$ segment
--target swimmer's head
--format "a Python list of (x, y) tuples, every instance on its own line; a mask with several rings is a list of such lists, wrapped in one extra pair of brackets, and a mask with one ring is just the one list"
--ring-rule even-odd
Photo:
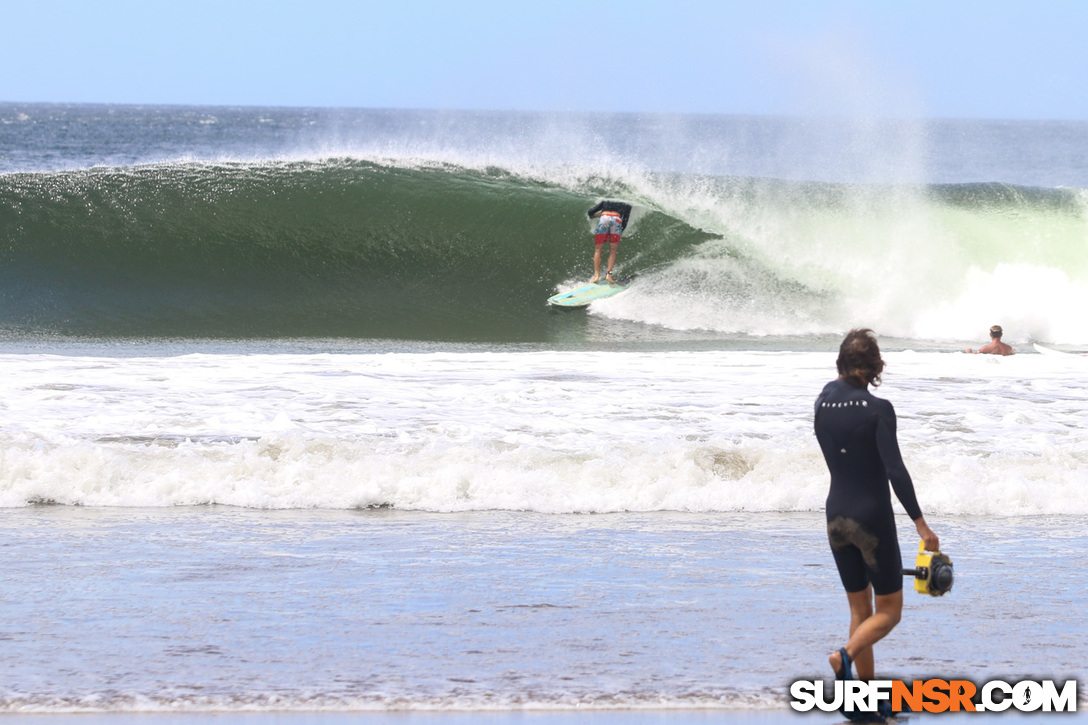
[(1002, 327), (999, 325), (993, 325), (990, 329), (990, 336), (996, 339), (1000, 339), (1003, 333)]
[(861, 387), (869, 385), (878, 386), (881, 381), (881, 374), (885, 365), (880, 353), (875, 335), (871, 329), (852, 329), (846, 336), (841, 344), (837, 361), (837, 369), (841, 378)]

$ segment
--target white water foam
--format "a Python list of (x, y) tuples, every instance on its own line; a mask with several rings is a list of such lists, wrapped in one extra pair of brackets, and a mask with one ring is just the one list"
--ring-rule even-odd
[[(5, 425), (0, 432), (0, 506), (45, 502), (94, 506), (165, 506), (215, 503), (256, 508), (353, 508), (380, 506), (433, 511), (516, 510), (545, 512), (682, 511), (813, 511), (822, 509), (828, 477), (811, 429), (812, 401), (834, 370), (833, 354), (732, 352), (594, 353), (509, 353), (358, 354), (354, 355), (194, 355), (154, 358), (99, 358), (23, 355), (2, 356)], [(1083, 428), (1085, 359), (1026, 355), (1005, 358), (908, 352), (888, 354), (886, 385), (877, 392), (893, 401), (900, 416), (900, 442), (926, 512), (954, 514), (1088, 514), (1088, 432)]]
[[(637, 174), (625, 178), (642, 202), (717, 236), (666, 267), (645, 270), (627, 295), (594, 306), (597, 314), (674, 329), (765, 335), (838, 333), (860, 324), (880, 330), (882, 334), (915, 340), (972, 341), (995, 323), (1005, 326), (1008, 341), (1022, 344), (1035, 340), (1074, 345), (1088, 344), (1088, 268), (1083, 261), (1088, 230), (1087, 196), (1071, 196), (1069, 210), (1008, 205), (994, 198), (996, 210), (981, 202), (975, 207), (959, 208), (931, 197), (925, 188), (840, 186), (836, 193), (817, 186), (793, 187), (791, 197), (766, 186), (747, 194), (723, 180), (693, 178), (667, 179)], [(635, 227), (623, 244), (619, 264), (637, 268), (641, 248), (655, 240), (639, 238)]]

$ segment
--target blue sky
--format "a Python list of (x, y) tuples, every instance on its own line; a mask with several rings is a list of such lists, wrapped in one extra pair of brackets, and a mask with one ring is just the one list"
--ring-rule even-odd
[(253, 0), (0, 0), (4, 39), (0, 46), (0, 101), (244, 105), (753, 114), (823, 114), (861, 116), (1046, 119), (1088, 119), (1088, 3), (1081, 0), (919, 0), (851, 2), (784, 0), (669, 1), (467, 0), (441, 1)]

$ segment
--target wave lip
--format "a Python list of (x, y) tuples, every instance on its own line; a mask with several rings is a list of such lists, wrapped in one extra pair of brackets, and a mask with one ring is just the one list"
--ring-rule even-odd
[(500, 167), (342, 158), (302, 162), (192, 163), (0, 176), (0, 332), (9, 336), (50, 334), (111, 337), (342, 338), (509, 342), (546, 342), (597, 335), (579, 317), (550, 314), (543, 301), (560, 289), (583, 282), (590, 272), (591, 228), (584, 211), (601, 196), (620, 196), (637, 205), (620, 254), (620, 270), (639, 275), (629, 294), (593, 305), (589, 318), (613, 320), (641, 339), (690, 340), (709, 338), (836, 335), (861, 321), (892, 337), (936, 341), (970, 340), (999, 320), (1014, 341), (1038, 340), (1075, 345), (1088, 343), (1088, 322), (1078, 311), (1088, 305), (1088, 262), (1082, 247), (1088, 231), (1088, 196), (1078, 190), (1045, 190), (987, 184), (930, 187), (866, 186), (633, 172), (606, 178), (563, 169), (520, 171)]

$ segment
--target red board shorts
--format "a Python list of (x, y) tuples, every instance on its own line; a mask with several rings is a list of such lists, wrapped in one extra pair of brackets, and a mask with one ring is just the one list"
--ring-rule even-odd
[(607, 242), (615, 245), (619, 244), (623, 228), (620, 215), (609, 212), (605, 212), (601, 214), (596, 227), (594, 240), (596, 245), (602, 245)]

